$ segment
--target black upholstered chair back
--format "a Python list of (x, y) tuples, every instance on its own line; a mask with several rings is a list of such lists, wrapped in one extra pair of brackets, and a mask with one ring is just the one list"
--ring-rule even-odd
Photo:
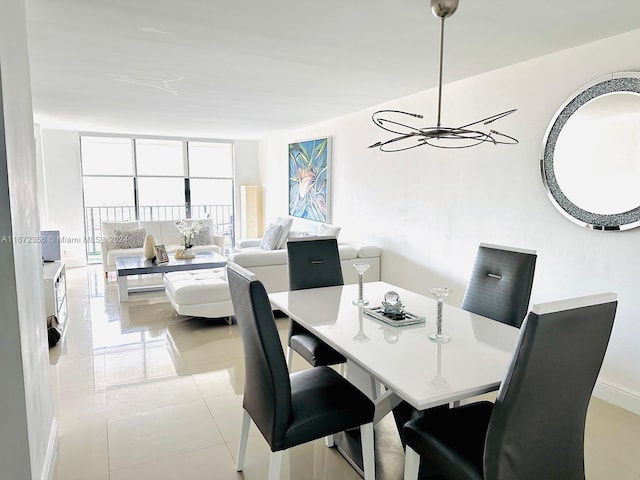
[(292, 240), (287, 243), (289, 286), (291, 290), (297, 290), (320, 287), (344, 285), (338, 247), (336, 238), (330, 237), (308, 239), (304, 238)]
[(584, 479), (584, 430), (587, 408), (604, 356), (612, 328), (617, 305), (614, 294), (600, 294), (602, 303), (553, 311), (537, 311), (535, 306), (525, 321), (507, 375), (501, 386), (491, 417), (485, 442), (484, 463), (484, 478), (495, 480), (517, 479), (521, 480), (558, 479), (567, 480)]
[(245, 378), (243, 406), (271, 446), (280, 444), (288, 427), (291, 408), (291, 389), (290, 378), (272, 310), (265, 288), (260, 281), (252, 280), (252, 273), (234, 264), (229, 264), (227, 269), (228, 279), (236, 320), (240, 327), (245, 361)]
[(537, 256), (534, 251), (512, 250), (504, 247), (481, 244), (478, 249), (470, 280), (466, 290), (462, 304), (462, 309), (507, 324), (520, 327), (527, 313), (530, 299)]

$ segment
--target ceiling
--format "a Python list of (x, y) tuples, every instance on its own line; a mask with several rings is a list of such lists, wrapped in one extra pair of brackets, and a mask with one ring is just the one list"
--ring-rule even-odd
[[(321, 2), (297, 0), (25, 0), (35, 120), (43, 127), (85, 131), (212, 138), (257, 139), (279, 130), (295, 128), (358, 111), (380, 103), (437, 86), (439, 22), (430, 12), (428, 0), (325, 0)], [(640, 28), (640, 0), (620, 0), (608, 4), (600, 0), (461, 0), (457, 13), (446, 21), (444, 83), (450, 82), (557, 51)]]

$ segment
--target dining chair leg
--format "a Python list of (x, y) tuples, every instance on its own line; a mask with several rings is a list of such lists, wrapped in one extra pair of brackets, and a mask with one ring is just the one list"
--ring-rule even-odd
[(418, 453), (409, 446), (407, 444), (406, 448), (404, 470), (404, 480), (417, 480), (419, 471), (420, 461), (420, 457)]
[(292, 366), (293, 356), (293, 349), (289, 346), (287, 346), (287, 355), (286, 362), (287, 366), (289, 369), (290, 370)]
[(373, 377), (370, 377), (370, 390), (371, 394), (370, 398), (375, 401), (379, 397), (380, 393), (380, 385), (381, 385), (379, 381)]
[(364, 472), (364, 480), (375, 480), (375, 466), (374, 443), (374, 430), (373, 423), (370, 423), (361, 425), (360, 430), (361, 435), (362, 453)]
[(330, 448), (334, 446), (335, 444), (334, 435), (332, 434), (333, 435), (328, 435), (324, 437), (325, 439), (325, 443), (326, 447)]
[(282, 461), (284, 450), (279, 450), (281, 451), (271, 452), (269, 460), (269, 465), (268, 480), (279, 480)]
[(243, 409), (242, 421), (241, 428), (240, 438), (237, 457), (236, 470), (239, 472), (243, 470), (245, 455), (248, 441), (248, 437), (251, 420), (249, 415), (247, 411)]

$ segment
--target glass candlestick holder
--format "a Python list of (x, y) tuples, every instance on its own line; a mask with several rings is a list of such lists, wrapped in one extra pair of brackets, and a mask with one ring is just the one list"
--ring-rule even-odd
[(431, 294), (436, 298), (437, 304), (437, 316), (436, 333), (429, 334), (428, 337), (431, 341), (439, 343), (445, 343), (450, 341), (450, 336), (442, 333), (443, 307), (444, 300), (452, 291), (451, 289), (444, 287), (435, 287), (430, 289)]
[(369, 304), (369, 302), (363, 298), (363, 276), (365, 272), (369, 269), (370, 265), (366, 263), (354, 263), (353, 266), (356, 271), (357, 271), (358, 275), (358, 298), (352, 301), (353, 304), (359, 306), (365, 306)]

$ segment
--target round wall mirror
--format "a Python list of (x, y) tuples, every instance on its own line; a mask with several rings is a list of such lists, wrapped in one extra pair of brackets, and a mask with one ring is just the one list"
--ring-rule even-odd
[(548, 196), (561, 213), (571, 220), (583, 226), (598, 230), (624, 230), (640, 226), (640, 72), (622, 72), (602, 77), (585, 86), (567, 100), (552, 119), (544, 138), (541, 157), (541, 173)]

